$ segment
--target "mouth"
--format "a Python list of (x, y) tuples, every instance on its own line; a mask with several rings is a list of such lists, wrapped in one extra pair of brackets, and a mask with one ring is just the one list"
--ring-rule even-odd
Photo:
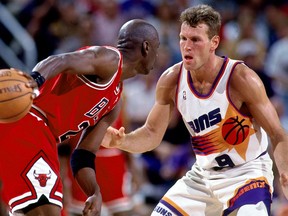
[(194, 59), (191, 55), (184, 55), (184, 59), (183, 60), (187, 63), (188, 63)]
[(192, 56), (188, 55), (184, 55), (184, 59), (187, 60), (192, 60), (194, 58)]

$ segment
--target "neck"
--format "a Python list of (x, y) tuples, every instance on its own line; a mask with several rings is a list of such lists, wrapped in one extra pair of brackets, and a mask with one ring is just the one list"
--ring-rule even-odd
[(197, 80), (199, 83), (206, 82), (213, 83), (222, 65), (223, 61), (223, 59), (217, 56), (214, 57), (216, 58), (209, 59), (206, 64), (205, 64), (200, 68), (196, 70), (192, 71), (190, 71), (191, 77), (192, 75), (193, 82)]

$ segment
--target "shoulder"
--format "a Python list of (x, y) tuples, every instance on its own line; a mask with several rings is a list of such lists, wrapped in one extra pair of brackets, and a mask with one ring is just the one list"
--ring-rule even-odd
[(259, 86), (257, 85), (262, 85), (262, 82), (260, 78), (257, 73), (246, 65), (242, 63), (243, 64), (238, 64), (235, 68), (233, 74), (232, 72), (231, 80), (231, 84), (233, 84), (235, 86), (239, 85), (252, 84)]
[(258, 95), (260, 95), (263, 93), (264, 85), (262, 81), (255, 71), (250, 68), (244, 64), (239, 64), (235, 67), (234, 71), (231, 76), (230, 87), (231, 90), (238, 93), (236, 94), (240, 97), (241, 97), (242, 101), (249, 101), (251, 100)]
[(167, 69), (168, 70), (164, 71), (159, 80), (158, 83), (162, 84), (164, 86), (172, 86), (176, 85), (178, 81), (178, 77), (182, 66), (182, 62), (178, 62), (180, 63), (175, 64)]
[(156, 98), (161, 104), (165, 104), (169, 103), (174, 100), (175, 95), (178, 81), (178, 77), (181, 69), (182, 62), (180, 62), (174, 65), (169, 68), (162, 74), (157, 83), (156, 92)]
[(116, 58), (118, 59), (120, 55), (121, 55), (119, 50), (116, 48), (108, 46), (86, 46), (88, 47), (84, 47), (78, 50), (79, 53), (83, 53), (88, 55), (93, 53), (94, 57), (100, 58), (98, 57), (112, 58)]

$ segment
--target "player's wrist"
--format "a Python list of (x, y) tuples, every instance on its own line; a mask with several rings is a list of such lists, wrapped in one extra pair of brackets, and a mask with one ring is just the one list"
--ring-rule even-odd
[(94, 170), (95, 170), (95, 154), (87, 150), (83, 149), (75, 149), (72, 154), (70, 159), (70, 163), (73, 175), (74, 177), (78, 171), (83, 168), (90, 168)]
[(38, 86), (38, 88), (42, 86), (44, 84), (45, 80), (45, 78), (37, 71), (32, 71), (31, 74), (30, 74), (33, 79), (34, 79)]

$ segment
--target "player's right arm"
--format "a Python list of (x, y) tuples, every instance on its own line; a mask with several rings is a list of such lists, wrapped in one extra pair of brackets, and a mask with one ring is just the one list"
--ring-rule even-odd
[(157, 83), (156, 90), (156, 101), (149, 114), (144, 125), (128, 134), (125, 133), (125, 129), (123, 127), (118, 130), (114, 129), (116, 128), (109, 127), (103, 140), (102, 145), (109, 148), (116, 147), (122, 150), (132, 153), (141, 153), (152, 150), (160, 145), (171, 118), (173, 112), (174, 106), (174, 101), (179, 68), (180, 68), (179, 64), (170, 68), (162, 74), (160, 78)]

